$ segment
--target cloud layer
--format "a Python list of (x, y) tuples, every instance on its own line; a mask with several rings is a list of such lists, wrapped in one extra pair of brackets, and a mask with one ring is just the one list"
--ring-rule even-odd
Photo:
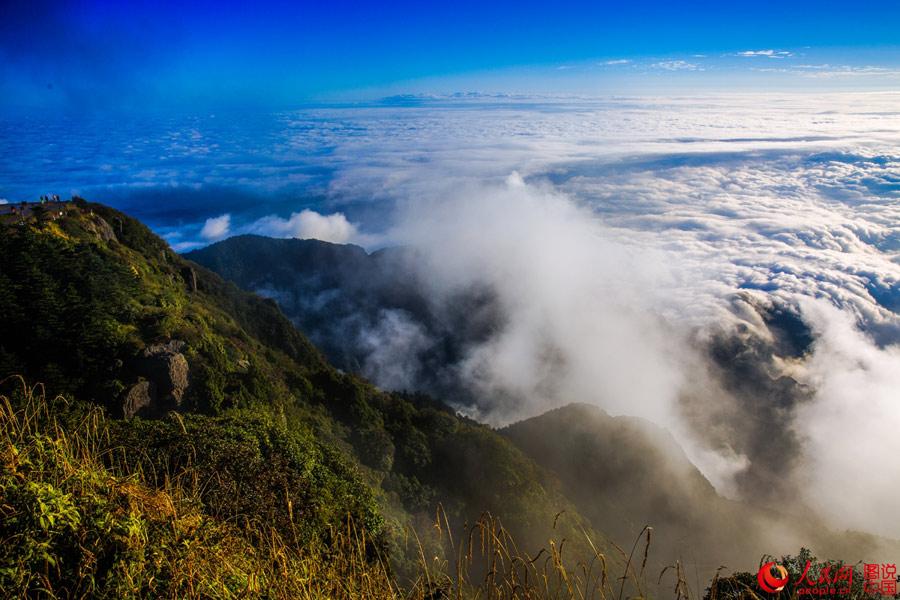
[[(602, 100), (520, 97), (403, 98), (403, 104), (338, 109), (324, 108), (247, 116), (215, 115), (124, 124), (113, 132), (95, 122), (72, 136), (80, 142), (64, 147), (48, 144), (64, 127), (51, 122), (4, 146), (2, 158), (10, 176), (0, 195), (15, 200), (27, 190), (55, 193), (78, 192), (101, 201), (109, 199), (149, 221), (181, 249), (242, 232), (378, 245), (411, 244), (429, 260), (423, 284), (436, 312), (451, 312), (460, 291), (487, 288), (502, 311), (500, 325), (485, 338), (466, 346), (452, 367), (483, 399), (468, 409), (497, 424), (573, 400), (598, 404), (617, 414), (642, 415), (669, 426), (718, 488), (736, 495), (753, 486), (794, 493), (841, 524), (900, 536), (897, 496), (900, 468), (892, 464), (895, 431), (900, 422), (896, 393), (900, 359), (900, 94), (888, 93)], [(360, 338), (369, 355), (368, 372), (386, 386), (400, 386), (416, 378), (416, 357), (433, 341), (408, 314), (389, 310)], [(866, 483), (856, 491), (834, 493), (836, 481), (855, 477)], [(841, 72), (838, 68), (795, 65), (790, 68), (812, 73)], [(813, 340), (798, 353), (790, 349), (807, 328)], [(47, 175), (42, 152), (50, 152), (59, 169)], [(747, 60), (757, 64), (777, 54), (754, 50)], [(778, 478), (778, 452), (788, 457)]]

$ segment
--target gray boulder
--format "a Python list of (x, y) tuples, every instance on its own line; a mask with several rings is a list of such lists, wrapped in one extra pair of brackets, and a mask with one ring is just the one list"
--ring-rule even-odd
[(155, 391), (150, 381), (142, 380), (131, 386), (125, 394), (123, 399), (122, 410), (124, 418), (131, 418), (143, 410), (147, 407), (152, 405), (154, 401)]
[(126, 419), (138, 414), (149, 417), (159, 416), (177, 408), (181, 403), (189, 385), (189, 365), (183, 353), (186, 344), (178, 339), (162, 343), (154, 344), (146, 347), (130, 366), (138, 381), (128, 389), (123, 399), (122, 412)]

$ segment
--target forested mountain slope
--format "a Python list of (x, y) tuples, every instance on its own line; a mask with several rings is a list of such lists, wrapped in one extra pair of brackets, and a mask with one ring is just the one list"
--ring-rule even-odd
[[(102, 407), (111, 416), (128, 418), (111, 422), (103, 439), (113, 453), (123, 453), (128, 464), (140, 464), (153, 484), (162, 487), (188, 469), (201, 479), (203, 513), (240, 524), (262, 521), (302, 543), (321, 538), (348, 518), (365, 529), (374, 551), (391, 554), (396, 569), (407, 571), (419, 550), (408, 538), (407, 526), (418, 525), (426, 547), (438, 506), (455, 529), (490, 511), (527, 547), (540, 548), (552, 534), (563, 534), (576, 543), (590, 526), (558, 491), (558, 483), (500, 434), (465, 418), (426, 396), (384, 392), (360, 378), (334, 369), (272, 302), (243, 291), (200, 266), (179, 257), (141, 223), (108, 207), (78, 200), (52, 212), (41, 212), (0, 223), (0, 300), (5, 312), (0, 324), (0, 378), (21, 374), (29, 384), (43, 383), (49, 398), (59, 394)], [(563, 510), (567, 516), (554, 528), (554, 517)], [(22, 385), (9, 379), (5, 385), (14, 391)], [(60, 413), (62, 420), (76, 422), (78, 417)]]

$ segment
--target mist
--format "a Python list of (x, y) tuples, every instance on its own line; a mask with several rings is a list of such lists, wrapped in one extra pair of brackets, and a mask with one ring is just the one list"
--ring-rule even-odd
[[(779, 289), (774, 295), (757, 290), (721, 292), (719, 264), (702, 265), (671, 249), (663, 232), (652, 245), (641, 235), (632, 239), (606, 224), (590, 207), (567, 196), (546, 180), (527, 182), (515, 171), (504, 179), (454, 185), (400, 204), (397, 221), (387, 236), (397, 244), (415, 249), (418, 258), (405, 276), (416, 282), (434, 317), (445, 322), (444, 336), (460, 327), (455, 305), (474, 290), (488, 290), (493, 318), (487, 333), (470, 340), (457, 333), (461, 349), (456, 361), (442, 366), (442, 380), (451, 379), (467, 392), (447, 398), (459, 411), (500, 427), (570, 403), (588, 403), (613, 414), (640, 417), (667, 428), (721, 495), (766, 507), (790, 506), (791, 512), (814, 508), (829, 528), (850, 528), (883, 535), (899, 535), (896, 496), (900, 475), (889, 459), (896, 444), (893, 432), (900, 418), (895, 398), (900, 368), (900, 348), (895, 344), (879, 344), (865, 330), (866, 316), (839, 302)], [(428, 377), (417, 380), (427, 348), (441, 344), (410, 312), (388, 311), (360, 336), (372, 351), (361, 370), (384, 386), (429, 389)], [(849, 494), (842, 482), (859, 482)]]
[(815, 390), (815, 400), (798, 408), (792, 426), (803, 443), (805, 452), (801, 480), (806, 497), (833, 522), (841, 523), (848, 527), (896, 537), (900, 536), (900, 510), (897, 500), (900, 472), (893, 457), (900, 451), (900, 440), (896, 434), (900, 415), (900, 345), (878, 346), (856, 326), (853, 317), (820, 300), (802, 299), (804, 311), (816, 335), (813, 353), (806, 362), (798, 367), (798, 376)]

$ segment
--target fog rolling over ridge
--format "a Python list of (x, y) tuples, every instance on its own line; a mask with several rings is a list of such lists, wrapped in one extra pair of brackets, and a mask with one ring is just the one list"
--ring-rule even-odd
[[(272, 297), (344, 367), (364, 373), (388, 389), (428, 389), (474, 417), (502, 426), (576, 401), (599, 406), (611, 414), (643, 417), (668, 429), (720, 494), (764, 506), (816, 511), (829, 526), (897, 536), (900, 518), (895, 500), (900, 482), (896, 428), (900, 420), (900, 341), (898, 241), (900, 237), (900, 118), (888, 93), (854, 96), (763, 98), (764, 112), (749, 100), (730, 98), (696, 102), (497, 106), (464, 103), (452, 110), (425, 103), (410, 114), (417, 128), (406, 130), (403, 154), (392, 146), (393, 108), (344, 116), (368, 128), (368, 137), (332, 140), (341, 162), (327, 188), (330, 201), (314, 214), (350, 225), (328, 239), (386, 248), (368, 256), (358, 249), (336, 259), (347, 271), (315, 269), (308, 254), (281, 261), (279, 251), (240, 275), (240, 245), (218, 267), (243, 285)], [(230, 223), (212, 239), (244, 232), (299, 238), (298, 230), (266, 228), (262, 219), (229, 214)], [(366, 202), (393, 206), (392, 218), (380, 225), (364, 219)], [(191, 258), (208, 261), (216, 246)]]

